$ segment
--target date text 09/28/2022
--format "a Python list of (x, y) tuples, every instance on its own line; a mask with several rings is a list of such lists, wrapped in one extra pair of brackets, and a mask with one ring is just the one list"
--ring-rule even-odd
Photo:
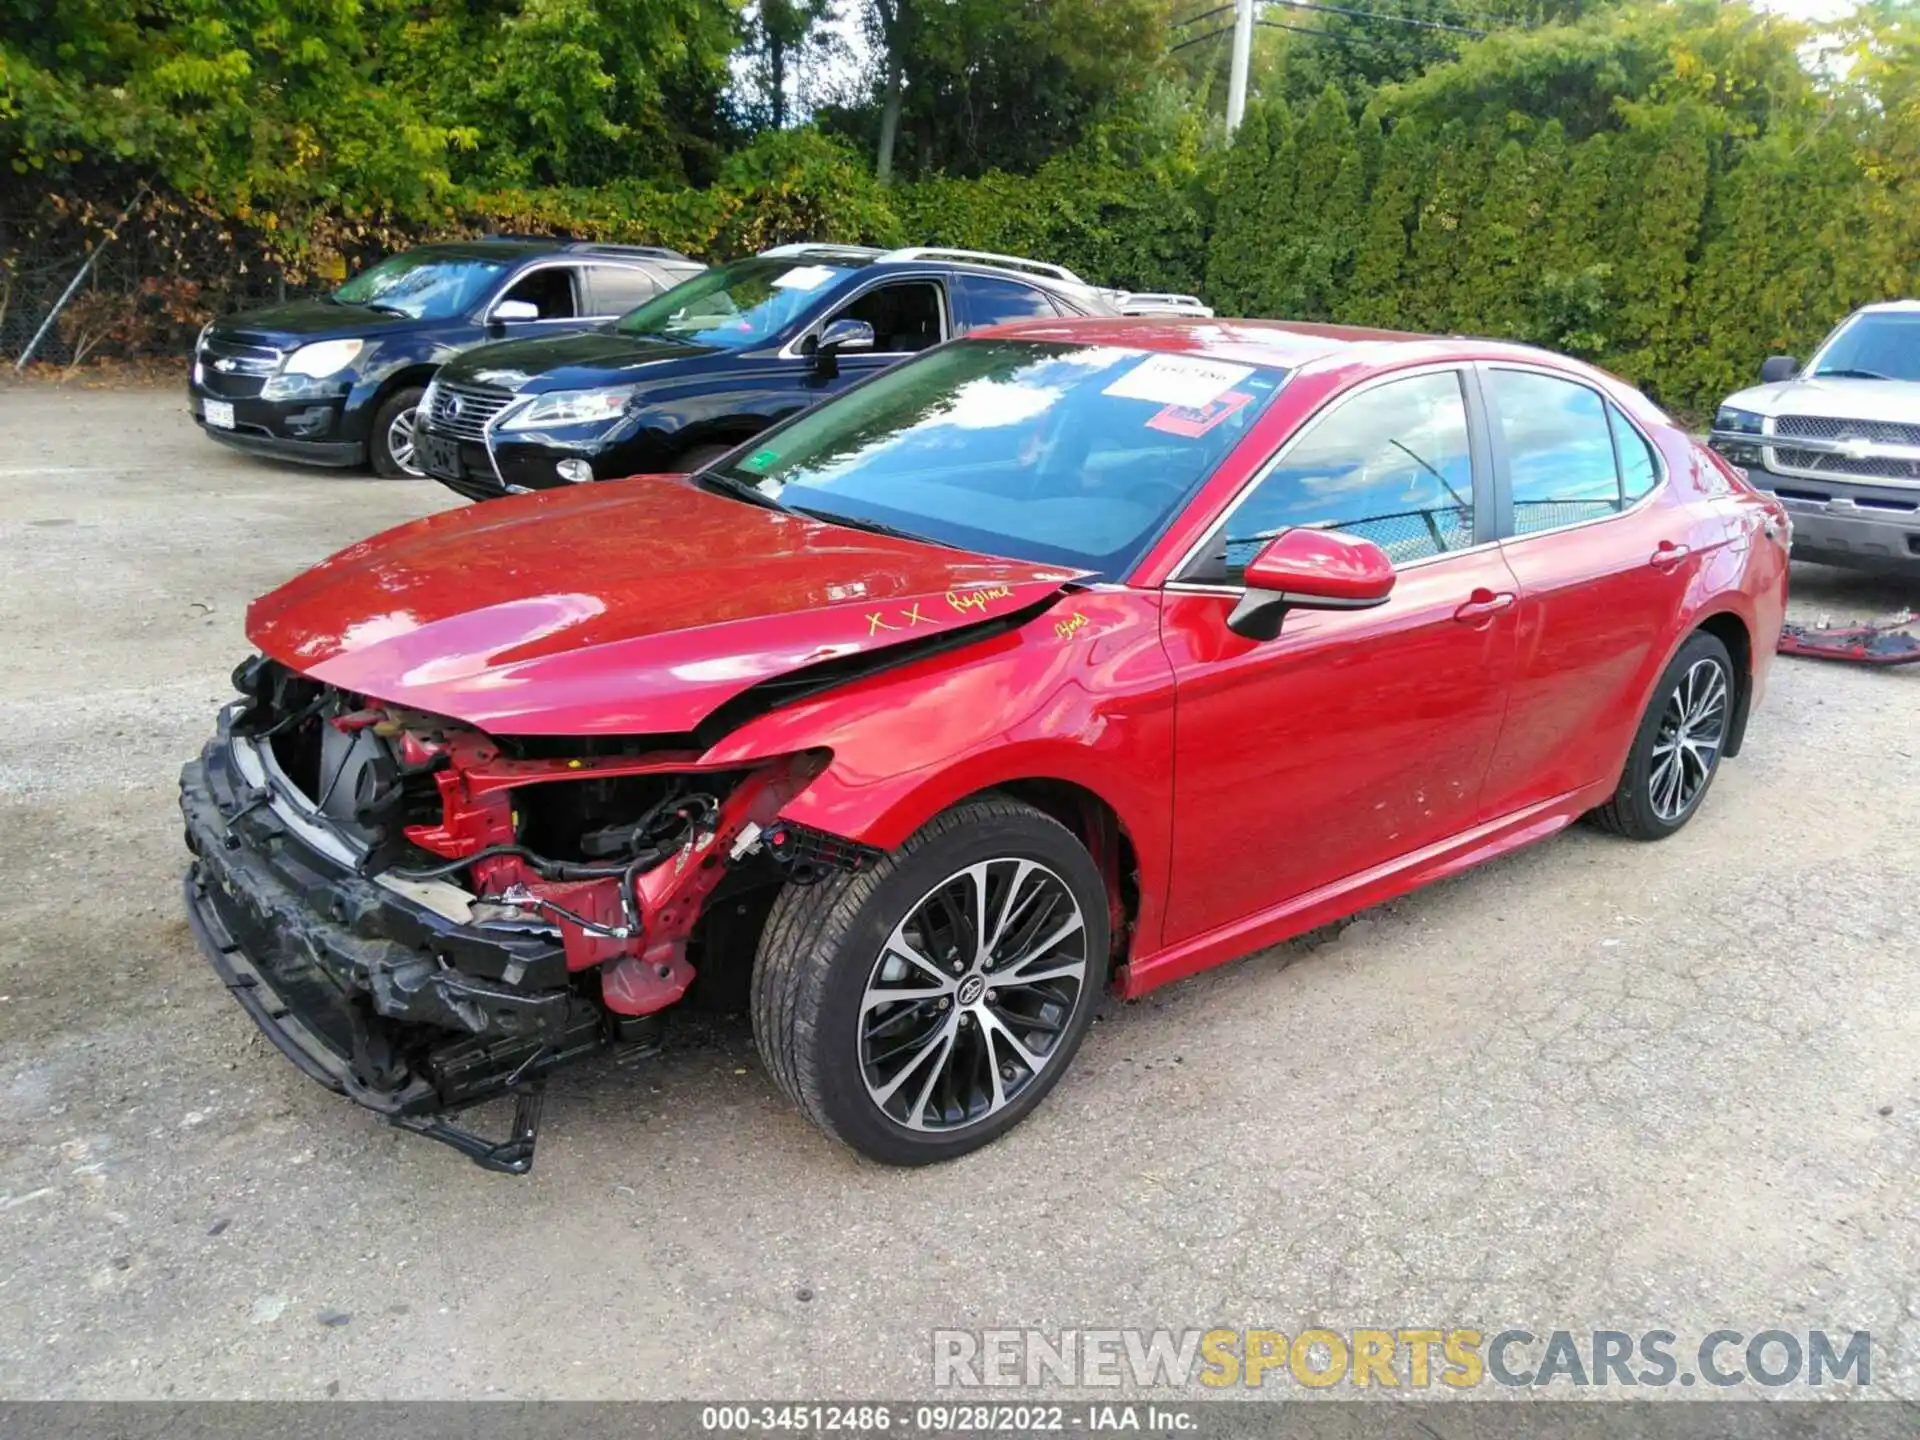
[(721, 1434), (791, 1433), (1012, 1434), (1114, 1432), (1181, 1434), (1199, 1428), (1198, 1406), (1122, 1403), (1072, 1405), (965, 1403), (917, 1404), (857, 1403), (835, 1404), (711, 1405), (700, 1409), (701, 1432)]

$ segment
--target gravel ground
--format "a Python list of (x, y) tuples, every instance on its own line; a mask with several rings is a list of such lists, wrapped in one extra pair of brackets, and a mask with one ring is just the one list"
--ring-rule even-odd
[[(269, 465), (227, 453), (195, 435), (176, 390), (0, 389), (0, 825), (0, 1397), (860, 1396), (925, 1393), (936, 1326), (1472, 1326), (1483, 1329), (1872, 1330), (1874, 1393), (1920, 1400), (1920, 973), (1912, 937), (1920, 931), (1920, 669), (1883, 673), (1783, 660), (1748, 743), (1687, 832), (1642, 847), (1579, 830), (1326, 931), (1107, 1012), (1065, 1083), (1027, 1126), (981, 1156), (919, 1173), (875, 1168), (822, 1139), (780, 1101), (740, 1024), (703, 1025), (643, 1068), (580, 1071), (552, 1087), (537, 1171), (526, 1181), (486, 1176), (451, 1152), (390, 1130), (304, 1080), (261, 1040), (197, 955), (181, 916), (176, 776), (228, 691), (246, 600), (354, 538), (449, 503), (435, 487)], [(1920, 594), (1800, 566), (1795, 615), (1890, 611)]]

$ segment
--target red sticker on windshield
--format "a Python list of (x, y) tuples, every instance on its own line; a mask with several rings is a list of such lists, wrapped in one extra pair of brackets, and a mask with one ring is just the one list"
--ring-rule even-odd
[(1204, 407), (1192, 408), (1170, 405), (1164, 407), (1145, 422), (1147, 428), (1185, 438), (1198, 438), (1250, 403), (1253, 397), (1250, 393), (1228, 390)]

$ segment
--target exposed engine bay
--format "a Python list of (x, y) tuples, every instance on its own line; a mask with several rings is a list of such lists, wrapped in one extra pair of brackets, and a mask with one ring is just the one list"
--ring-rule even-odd
[[(645, 740), (499, 740), (453, 720), (373, 702), (256, 656), (234, 672), (241, 698), (224, 710), (218, 735), (182, 774), (182, 805), (195, 862), (188, 879), (189, 913), (216, 970), (276, 1044), (310, 1075), (405, 1127), (454, 1145), (486, 1167), (522, 1174), (531, 1165), (542, 1075), (610, 1047), (657, 1048), (659, 1012), (682, 1000), (705, 965), (750, 965), (754, 927), (705, 923), (710, 911), (759, 915), (780, 886), (866, 863), (865, 848), (778, 822), (777, 813), (827, 762), (822, 751), (784, 756), (750, 768), (702, 769), (699, 750)], [(449, 1114), (509, 1093), (519, 1106), (508, 1139), (492, 1142), (450, 1123)]]

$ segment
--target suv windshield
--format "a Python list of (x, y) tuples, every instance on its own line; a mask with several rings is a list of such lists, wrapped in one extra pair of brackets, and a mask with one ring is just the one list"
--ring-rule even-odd
[(474, 308), (506, 265), (502, 262), (468, 257), (453, 257), (431, 251), (415, 251), (387, 258), (340, 286), (331, 294), (334, 301), (396, 311), (418, 319), (450, 319)]
[(614, 325), (618, 333), (633, 337), (666, 339), (744, 350), (767, 342), (799, 318), (821, 292), (851, 272), (844, 267), (755, 257), (714, 268), (684, 282), (622, 316)]
[(1286, 372), (1187, 355), (1107, 345), (986, 339), (953, 344), (894, 369), (765, 434), (754, 449), (718, 473), (726, 484), (749, 487), (785, 509), (986, 553), (1089, 570), (1109, 579), (1124, 575), (1278, 392)]
[(1823, 348), (1810, 370), (1811, 375), (1920, 381), (1920, 313), (1870, 312), (1852, 318)]

